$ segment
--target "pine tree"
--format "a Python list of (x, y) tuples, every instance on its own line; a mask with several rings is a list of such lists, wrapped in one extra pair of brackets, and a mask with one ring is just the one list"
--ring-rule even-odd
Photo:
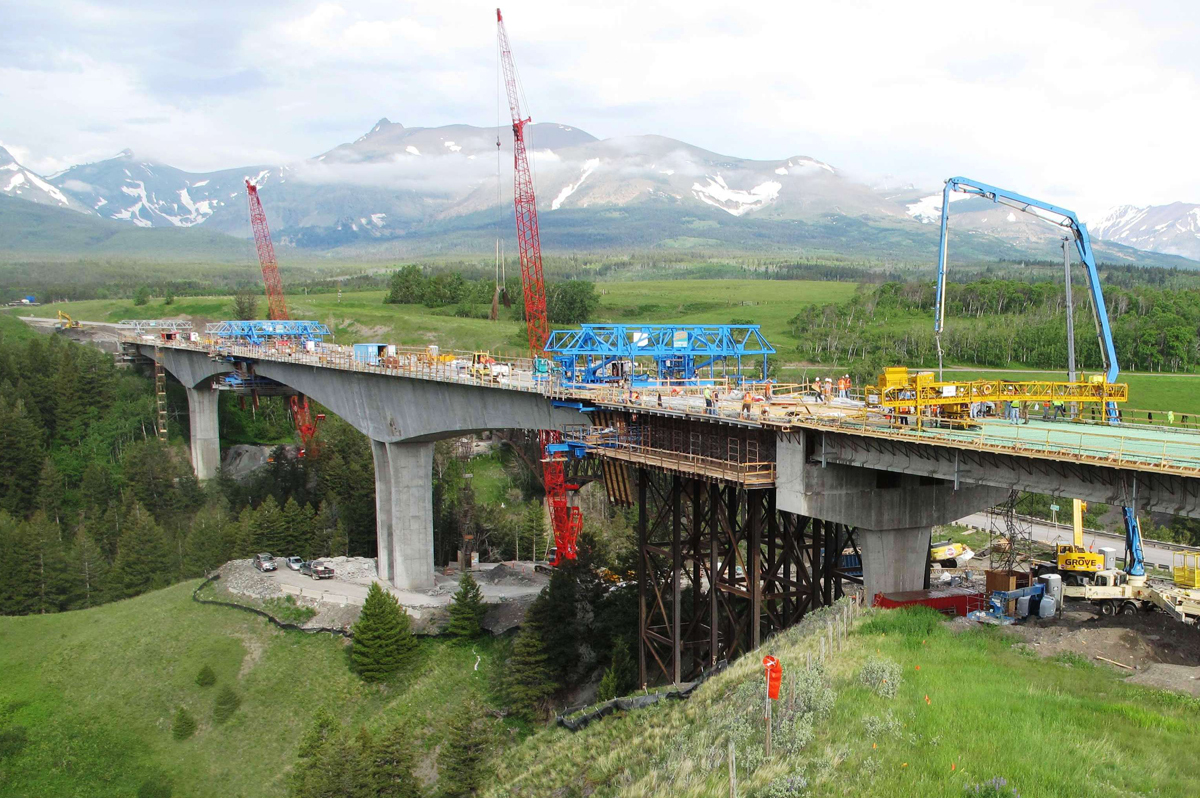
[(627, 642), (622, 636), (614, 640), (612, 660), (610, 666), (605, 672), (598, 688), (597, 698), (602, 701), (608, 700), (627, 693), (631, 689), (636, 686), (636, 675)]
[(421, 788), (420, 783), (414, 774), (414, 756), (409, 740), (409, 733), (398, 724), (390, 728), (372, 749), (370, 755), (370, 776), (372, 795), (378, 798), (421, 798)]
[(284, 515), (273, 496), (268, 495), (255, 511), (252, 524), (254, 539), (257, 547), (254, 552), (267, 552), (280, 556), (290, 556), (284, 550), (287, 538)]
[(57, 525), (62, 522), (64, 495), (65, 487), (63, 478), (52, 460), (48, 456), (43, 462), (38, 478), (37, 501), (37, 506), (45, 515), (49, 521)]
[(39, 472), (44, 459), (42, 444), (44, 433), (35, 411), (31, 413), (20, 399), (10, 403), (4, 396), (0, 396), (0, 508), (21, 519), (33, 509), (38, 483), (30, 476)]
[(285, 556), (302, 556), (311, 547), (314, 519), (311, 507), (307, 505), (301, 505), (295, 500), (294, 496), (290, 496), (282, 509), (283, 535), (280, 551)]
[(185, 576), (204, 576), (234, 557), (238, 527), (223, 499), (215, 499), (201, 509), (193, 519), (186, 541), (184, 553), (184, 566)]
[(542, 504), (538, 502), (530, 502), (525, 509), (522, 520), (522, 545), (521, 550), (528, 552), (528, 556), (532, 557), (536, 552), (534, 546), (541, 550), (544, 558), (546, 549), (545, 540), (545, 516)]
[(60, 529), (39, 510), (30, 520), (18, 527), (18, 534), (27, 547), (26, 554), (30, 568), (28, 576), (33, 590), (33, 603), (27, 611), (31, 613), (51, 613), (65, 609), (69, 599), (71, 584), (69, 566), (61, 540)]
[(417, 643), (410, 629), (410, 620), (393, 595), (381, 589), (379, 582), (372, 582), (358, 620), (353, 628), (353, 642), (351, 650), (352, 667), (365, 681), (383, 681), (395, 675), (414, 655)]
[(70, 557), (75, 583), (73, 608), (85, 608), (95, 606), (102, 603), (107, 599), (106, 588), (109, 566), (100, 549), (85, 528), (81, 527), (76, 534), (73, 548)]
[(221, 688), (216, 697), (214, 704), (214, 710), (213, 717), (215, 722), (219, 724), (223, 723), (230, 719), (241, 705), (241, 699), (230, 686), (226, 685)]
[(333, 547), (334, 538), (337, 534), (338, 520), (330, 502), (322, 500), (313, 521), (313, 531), (307, 547), (301, 556), (310, 559), (330, 556), (334, 556)]
[(180, 707), (175, 714), (172, 726), (172, 735), (176, 741), (181, 741), (190, 737), (195, 733), (197, 726), (195, 719), (184, 707)]
[(451, 718), (446, 741), (442, 745), (438, 757), (438, 785), (440, 798), (468, 798), (481, 794), (485, 781), (483, 769), (486, 757), (488, 739), (486, 731), (479, 722), (480, 711), (472, 701), (464, 701)]
[(79, 367), (75, 354), (75, 347), (64, 347), (58, 357), (56, 371), (54, 375), (54, 390), (56, 399), (55, 414), (55, 444), (64, 447), (74, 447), (78, 445), (86, 430), (86, 408), (85, 397), (80, 393), (81, 377)]
[(205, 664), (198, 673), (195, 681), (198, 686), (203, 687), (208, 687), (213, 686), (216, 682), (216, 675), (213, 669), (209, 665)]
[(172, 559), (162, 530), (143, 506), (133, 503), (125, 520), (125, 529), (119, 541), (118, 551), (110, 581), (115, 598), (125, 598), (165, 586), (171, 582)]
[(349, 556), (349, 545), (347, 529), (344, 521), (338, 520), (336, 526), (334, 535), (331, 544), (331, 556)]
[(547, 662), (547, 656), (539, 618), (539, 611), (544, 609), (544, 592), (527, 610), (522, 626), (514, 640), (512, 651), (507, 663), (503, 686), (503, 691), (508, 704), (516, 715), (532, 720), (540, 711), (545, 701), (550, 697), (557, 686), (553, 681)]
[(241, 559), (249, 558), (263, 549), (256, 547), (257, 543), (255, 523), (255, 510), (247, 504), (238, 515), (234, 536), (235, 540), (234, 551), (234, 557)]
[(475, 637), (480, 634), (482, 621), (486, 612), (481, 589), (469, 570), (462, 574), (458, 589), (449, 608), (450, 620), (446, 630), (449, 634), (465, 637)]

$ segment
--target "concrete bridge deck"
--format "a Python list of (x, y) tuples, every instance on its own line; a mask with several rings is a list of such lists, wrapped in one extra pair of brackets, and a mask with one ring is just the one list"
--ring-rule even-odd
[(422, 360), (423, 351), (402, 349), (392, 363), (355, 361), (350, 347), (323, 344), (317, 352), (261, 346), (225, 346), (178, 341), (162, 343), (126, 337), (126, 342), (203, 353), (213, 359), (236, 358), (254, 361), (271, 361), (344, 371), (400, 377), (535, 394), (554, 400), (585, 403), (599, 407), (683, 415), (717, 422), (760, 427), (786, 433), (801, 430), (836, 430), (863, 436), (924, 443), (935, 446), (1010, 453), (1033, 458), (1096, 464), (1129, 469), (1200, 476), (1200, 432), (1180, 426), (1134, 423), (1117, 425), (1085, 420), (1046, 422), (1032, 417), (1027, 424), (1014, 425), (999, 419), (983, 419), (967, 429), (925, 425), (903, 424), (852, 400), (835, 399), (827, 404), (801, 394), (776, 396), (769, 403), (757, 402), (748, 418), (742, 418), (738, 391), (719, 401), (714, 413), (707, 413), (697, 389), (671, 394), (563, 385), (547, 380), (534, 380), (528, 361), (517, 361), (511, 375), (497, 380), (474, 375), (451, 363)]

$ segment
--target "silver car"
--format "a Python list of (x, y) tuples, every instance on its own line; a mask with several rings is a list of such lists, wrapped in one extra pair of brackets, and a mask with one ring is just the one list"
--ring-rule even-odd
[(254, 556), (253, 563), (254, 567), (262, 572), (277, 571), (277, 564), (275, 559), (270, 553), (261, 553)]
[(285, 562), (287, 567), (291, 570), (295, 571), (299, 571), (304, 562), (303, 558), (296, 556), (292, 556), (287, 558)]

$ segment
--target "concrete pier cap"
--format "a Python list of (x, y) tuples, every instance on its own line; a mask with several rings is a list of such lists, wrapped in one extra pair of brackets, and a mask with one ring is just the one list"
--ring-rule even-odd
[(949, 523), (1003, 501), (1010, 491), (994, 487), (958, 485), (946, 480), (836, 464), (821, 464), (814, 438), (821, 433), (804, 431), (779, 435), (777, 442), (777, 507), (790, 513), (856, 527), (863, 568), (864, 587), (868, 602), (878, 593), (922, 589), (933, 526)]

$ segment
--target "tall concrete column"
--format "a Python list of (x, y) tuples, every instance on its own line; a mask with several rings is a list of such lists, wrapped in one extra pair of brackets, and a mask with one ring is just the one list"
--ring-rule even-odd
[(858, 528), (856, 533), (859, 549), (862, 556), (865, 597), (869, 603), (876, 594), (922, 589), (931, 539), (931, 526), (886, 530)]
[(430, 589), (434, 584), (433, 541), (432, 471), (434, 443), (387, 443), (372, 441), (375, 472), (377, 519), (377, 570), (379, 578), (401, 589)]
[(213, 390), (207, 381), (195, 388), (185, 386), (189, 411), (190, 439), (190, 449), (193, 468), (197, 479), (206, 480), (215, 477), (220, 464), (220, 454), (218, 412), (218, 391)]

